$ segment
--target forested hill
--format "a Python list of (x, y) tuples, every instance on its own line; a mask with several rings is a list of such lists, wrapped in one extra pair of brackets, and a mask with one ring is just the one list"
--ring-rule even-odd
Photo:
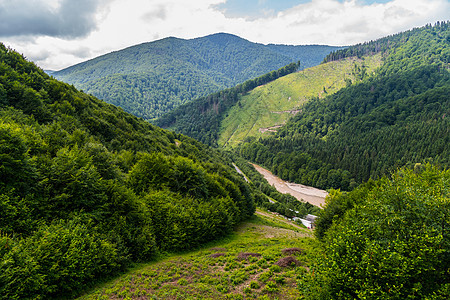
[(449, 73), (450, 51), (450, 37), (449, 22), (440, 22), (433, 26), (429, 25), (375, 41), (333, 53), (325, 60), (337, 59), (354, 55), (365, 55), (372, 52), (382, 52), (384, 62), (375, 75), (370, 76), (358, 84), (349, 86), (328, 97), (312, 100), (302, 107), (302, 112), (292, 119), (275, 135), (266, 139), (249, 141), (241, 145), (239, 152), (244, 157), (267, 167), (284, 179), (322, 188), (331, 188), (351, 189), (358, 183), (382, 176), (399, 167), (417, 164), (429, 161), (447, 168), (450, 164), (450, 77)]
[(124, 269), (133, 262), (147, 261), (161, 252), (190, 249), (229, 233), (237, 223), (253, 215), (255, 192), (232, 167), (230, 161), (220, 153), (188, 137), (161, 129), (118, 108), (77, 90), (73, 86), (57, 81), (15, 52), (0, 44), (0, 299), (71, 298), (92, 284)]
[(221, 123), (226, 116), (229, 110), (234, 106), (239, 104), (242, 95), (257, 87), (294, 72), (298, 70), (300, 62), (296, 63), (292, 63), (284, 67), (254, 79), (248, 80), (243, 83), (231, 88), (203, 97), (194, 100), (178, 107), (155, 121), (155, 124), (164, 128), (169, 128), (177, 132), (183, 133), (211, 146), (217, 146), (217, 142)]
[(182, 104), (194, 99), (228, 88), (300, 60), (302, 68), (319, 64), (325, 56), (339, 47), (312, 45), (305, 46), (267, 45), (254, 43), (230, 34), (219, 33), (204, 37), (188, 40), (171, 37), (153, 42), (138, 45), (104, 55), (57, 72), (52, 73), (53, 76), (110, 103), (121, 107), (126, 111), (148, 120), (156, 118)]

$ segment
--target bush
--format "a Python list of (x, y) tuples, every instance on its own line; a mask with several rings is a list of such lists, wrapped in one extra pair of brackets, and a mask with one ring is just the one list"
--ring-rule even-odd
[(450, 284), (450, 237), (447, 232), (450, 227), (450, 170), (440, 171), (429, 165), (422, 170), (403, 169), (394, 174), (391, 180), (384, 178), (378, 181), (378, 187), (367, 192), (357, 205), (345, 213), (340, 221), (332, 225), (325, 235), (325, 249), (326, 257), (319, 264), (313, 286), (317, 287), (317, 298), (371, 298), (384, 299), (429, 298), (438, 291), (445, 293), (445, 286)]
[(60, 297), (73, 295), (89, 286), (92, 281), (110, 275), (120, 269), (121, 261), (114, 244), (102, 238), (95, 232), (88, 230), (86, 226), (75, 222), (65, 222), (61, 221), (49, 226), (42, 226), (35, 234), (21, 241), (13, 240), (4, 236), (0, 240), (0, 244), (7, 245), (8, 251), (1, 252), (3, 262), (0, 266), (0, 297), (12, 299)]

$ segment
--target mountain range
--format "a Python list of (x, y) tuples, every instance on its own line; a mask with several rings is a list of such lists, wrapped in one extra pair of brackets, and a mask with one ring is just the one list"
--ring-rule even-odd
[(242, 92), (240, 86), (184, 104), (158, 119), (155, 124), (190, 136), (214, 146), (238, 147), (237, 153), (254, 162), (265, 166), (284, 179), (321, 188), (339, 188), (347, 190), (371, 178), (376, 179), (404, 165), (422, 162), (425, 158), (448, 167), (450, 154), (449, 116), (449, 52), (448, 23), (444, 22), (433, 26), (426, 26), (330, 53), (321, 65), (284, 76)]
[[(237, 85), (193, 100), (177, 107), (155, 121), (174, 130), (163, 129), (50, 76), (16, 52), (0, 43), (0, 299), (72, 299), (93, 290), (85, 299), (164, 297), (169, 298), (254, 299), (450, 299), (450, 67), (450, 21), (425, 26), (331, 52), (316, 66), (304, 70), (296, 60), (258, 76), (245, 80), (240, 78)], [(264, 166), (283, 179), (329, 190), (325, 206), (319, 208), (277, 191), (249, 162)], [(161, 41), (160, 54), (175, 64), (161, 64), (161, 71), (169, 74), (179, 60), (165, 55), (173, 42), (182, 47), (183, 41), (169, 38)], [(313, 234), (288, 221), (284, 217), (302, 217), (312, 213), (318, 216)], [(222, 53), (234, 36), (219, 34), (196, 40), (217, 44), (218, 53)], [(105, 61), (103, 71), (91, 65), (89, 71), (96, 75), (120, 67), (123, 72), (139, 67)], [(238, 68), (232, 61), (216, 62), (211, 55), (209, 63), (224, 71)], [(197, 74), (210, 83), (206, 76), (220, 77), (221, 71), (206, 68)], [(176, 52), (195, 62), (200, 54), (186, 50)], [(278, 50), (280, 58), (296, 48), (267, 45)], [(241, 53), (247, 68), (258, 68)], [(133, 62), (138, 52), (122, 59)], [(124, 96), (123, 101), (132, 106), (132, 98)], [(198, 248), (195, 255), (185, 253)], [(274, 220), (272, 211), (283, 224)]]
[(126, 111), (148, 120), (156, 118), (186, 102), (238, 84), (282, 67), (292, 62), (301, 61), (300, 68), (306, 68), (319, 64), (327, 54), (340, 47), (317, 45), (296, 46), (288, 45), (265, 45), (251, 42), (234, 35), (222, 33), (188, 40), (172, 37), (138, 45), (104, 55), (50, 74), (56, 78), (68, 83), (109, 103), (122, 107)]

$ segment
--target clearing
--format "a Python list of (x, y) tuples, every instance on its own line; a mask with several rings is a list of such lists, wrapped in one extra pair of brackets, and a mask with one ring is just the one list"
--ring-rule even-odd
[(278, 220), (279, 216), (262, 211), (258, 211), (258, 215), (253, 216), (250, 220), (241, 224), (233, 234), (228, 237), (217, 242), (213, 242), (202, 249), (182, 254), (173, 254), (156, 262), (144, 264), (122, 276), (84, 295), (81, 299), (264, 299), (300, 299), (308, 292), (307, 283), (310, 276), (309, 267), (312, 261), (319, 253), (319, 247), (315, 239), (311, 237), (311, 231)]

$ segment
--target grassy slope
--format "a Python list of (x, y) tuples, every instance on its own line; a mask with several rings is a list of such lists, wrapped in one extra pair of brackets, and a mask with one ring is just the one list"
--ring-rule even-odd
[[(316, 241), (310, 237), (310, 230), (302, 229), (287, 224), (278, 217), (261, 211), (261, 214), (239, 227), (235, 234), (221, 241), (206, 248), (184, 254), (171, 256), (156, 263), (144, 265), (129, 273), (85, 295), (82, 299), (114, 299), (118, 298), (135, 299), (142, 297), (161, 299), (242, 299), (244, 294), (247, 299), (281, 298), (286, 299), (296, 299), (301, 296), (301, 291), (297, 285), (299, 280), (308, 272), (310, 260), (317, 250)], [(282, 258), (289, 255), (283, 254), (281, 250), (295, 247), (303, 249), (302, 254), (297, 253), (292, 255), (301, 263), (296, 267), (281, 268), (274, 264)], [(251, 257), (246, 260), (239, 260), (238, 255), (243, 252), (261, 254), (261, 257)], [(225, 254), (214, 258), (210, 256), (217, 253)]]
[(357, 80), (353, 71), (356, 63), (359, 67), (363, 65), (367, 67), (367, 74), (371, 74), (382, 63), (380, 54), (362, 59), (351, 58), (319, 65), (296, 73), (285, 76), (263, 86), (258, 87), (246, 95), (242, 97), (238, 105), (236, 105), (228, 112), (228, 116), (222, 121), (218, 143), (220, 146), (229, 147), (235, 146), (247, 137), (260, 137), (270, 134), (270, 130), (263, 133), (259, 129), (275, 129), (274, 126), (283, 125), (293, 114), (285, 111), (297, 110), (306, 102), (315, 97), (322, 97), (336, 92), (346, 85), (345, 79), (350, 79), (353, 83)]

